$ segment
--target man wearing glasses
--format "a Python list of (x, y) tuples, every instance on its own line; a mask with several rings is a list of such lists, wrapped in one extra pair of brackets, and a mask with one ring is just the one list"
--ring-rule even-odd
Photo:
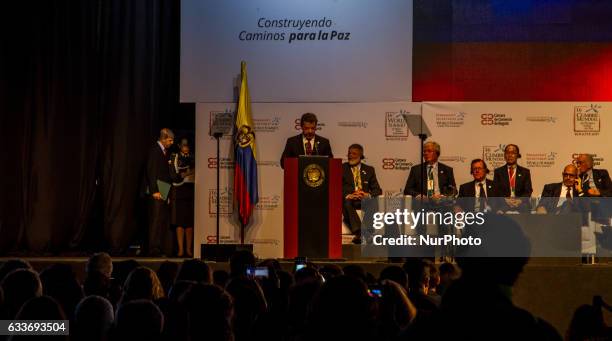
[(498, 211), (513, 211), (528, 212), (530, 209), (530, 198), (533, 190), (531, 181), (530, 170), (517, 164), (518, 159), (521, 158), (519, 147), (514, 144), (507, 144), (504, 150), (504, 157), (506, 164), (494, 170), (493, 186), (498, 196), (503, 198), (497, 208)]
[(578, 187), (578, 168), (571, 164), (564, 167), (562, 175), (562, 182), (556, 183), (546, 184), (543, 189), (540, 202), (536, 210), (537, 213), (544, 214), (548, 213), (553, 214), (558, 214), (564, 212), (575, 211), (576, 206), (572, 204), (579, 194)]
[(579, 175), (580, 189), (579, 187), (580, 196), (593, 197), (612, 197), (612, 181), (607, 170), (601, 169), (593, 169), (593, 157), (589, 154), (581, 154), (576, 158), (575, 163), (578, 169)]

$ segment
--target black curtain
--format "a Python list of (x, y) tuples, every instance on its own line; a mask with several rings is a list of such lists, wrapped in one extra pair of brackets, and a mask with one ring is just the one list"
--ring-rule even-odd
[(48, 254), (87, 249), (108, 249), (116, 253), (123, 252), (145, 227), (139, 190), (147, 149), (155, 140), (162, 123), (172, 122), (169, 118), (179, 112), (179, 68), (180, 2), (169, 0), (126, 1), (120, 0), (103, 0), (59, 1), (19, 1), (10, 5), (0, 4), (0, 131), (4, 149), (0, 156), (0, 254), (23, 252), (30, 254)]

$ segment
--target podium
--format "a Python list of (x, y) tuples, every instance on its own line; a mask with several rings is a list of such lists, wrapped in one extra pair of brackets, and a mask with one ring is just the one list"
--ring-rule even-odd
[(284, 258), (306, 257), (320, 259), (337, 259), (342, 257), (341, 233), (342, 215), (342, 174), (341, 159), (335, 159), (319, 156), (302, 156), (298, 158), (285, 158), (284, 163)]

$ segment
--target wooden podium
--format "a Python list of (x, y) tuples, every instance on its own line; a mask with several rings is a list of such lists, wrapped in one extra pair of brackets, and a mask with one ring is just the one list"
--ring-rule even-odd
[(284, 258), (294, 258), (300, 256), (319, 259), (339, 259), (342, 255), (341, 234), (342, 212), (342, 174), (341, 159), (335, 159), (319, 156), (303, 156), (298, 158), (285, 158), (284, 163)]

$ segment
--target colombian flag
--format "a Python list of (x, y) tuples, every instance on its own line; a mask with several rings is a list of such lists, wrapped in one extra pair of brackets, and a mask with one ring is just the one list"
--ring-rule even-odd
[(254, 207), (258, 201), (257, 165), (256, 163), (255, 140), (251, 110), (250, 97), (248, 92), (246, 62), (241, 61), (241, 81), (237, 112), (236, 116), (235, 155), (234, 197), (238, 203), (240, 220), (243, 226), (248, 224)]

